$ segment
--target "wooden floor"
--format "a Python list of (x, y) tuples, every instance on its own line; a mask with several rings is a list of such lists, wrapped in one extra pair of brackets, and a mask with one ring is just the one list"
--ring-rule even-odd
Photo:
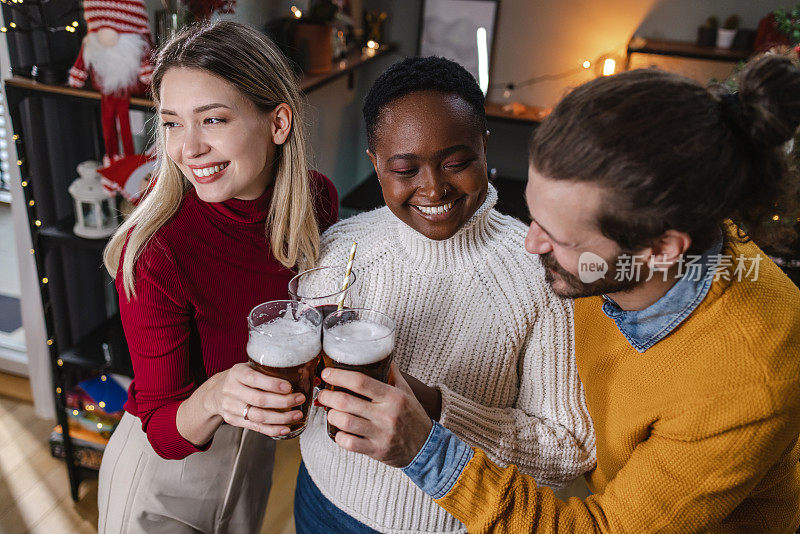
[[(64, 461), (50, 457), (48, 439), (55, 422), (36, 418), (31, 401), (28, 381), (0, 373), (0, 534), (96, 533), (97, 520), (97, 479), (81, 482), (79, 503), (72, 502)], [(295, 480), (300, 460), (298, 439), (278, 442), (272, 488), (261, 534), (294, 534), (293, 503)]]

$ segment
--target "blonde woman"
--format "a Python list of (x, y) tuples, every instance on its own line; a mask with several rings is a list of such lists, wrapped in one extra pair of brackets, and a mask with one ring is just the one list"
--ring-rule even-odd
[(300, 405), (303, 395), (289, 393), (289, 383), (260, 375), (246, 365), (247, 313), (260, 302), (287, 297), (287, 284), (298, 268), (313, 265), (318, 255), (320, 231), (331, 225), (338, 216), (336, 190), (326, 177), (307, 170), (300, 112), (301, 102), (294, 78), (277, 48), (257, 31), (230, 21), (185, 30), (168, 43), (157, 57), (151, 90), (163, 125), (157, 130), (160, 168), (154, 189), (110, 241), (105, 253), (105, 267), (116, 277), (121, 316), (135, 371), (124, 416), (106, 450), (99, 475), (99, 532), (258, 532), (263, 516), (270, 485), (275, 437), (286, 433), (300, 411), (275, 411)]

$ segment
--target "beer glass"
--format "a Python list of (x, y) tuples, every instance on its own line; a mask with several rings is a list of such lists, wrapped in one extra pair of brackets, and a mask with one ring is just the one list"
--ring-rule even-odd
[[(324, 318), (337, 309), (339, 300), (344, 293), (344, 306), (348, 308), (355, 306), (358, 299), (357, 293), (358, 285), (356, 273), (351, 271), (348, 288), (342, 290), (343, 277), (346, 271), (346, 264), (331, 266), (323, 266), (306, 270), (291, 279), (288, 286), (289, 297), (293, 300), (303, 302), (314, 307), (321, 312)], [(321, 359), (316, 374), (314, 392), (315, 396), (324, 385), (320, 377), (323, 366)]]
[[(337, 311), (328, 315), (323, 322), (323, 358), (325, 367), (336, 368), (357, 371), (383, 382), (387, 382), (393, 352), (396, 326), (395, 322), (385, 314), (369, 309), (356, 308)], [(361, 398), (363, 397), (346, 389), (328, 385), (327, 388), (332, 391), (340, 390)], [(327, 422), (328, 435), (334, 439), (338, 429)]]
[[(320, 360), (322, 315), (318, 310), (303, 303), (287, 300), (279, 300), (263, 303), (253, 308), (248, 317), (249, 333), (247, 350), (250, 366), (263, 374), (283, 379), (291, 383), (292, 393), (300, 392), (306, 397), (300, 408), (303, 417), (298, 421), (289, 425), (290, 433), (273, 439), (288, 439), (296, 437), (305, 429), (308, 412), (312, 401), (315, 373)], [(294, 408), (288, 408), (280, 411), (289, 411)]]
[(349, 308), (356, 305), (358, 288), (356, 273), (351, 271), (348, 288), (342, 290), (343, 277), (346, 270), (346, 265), (316, 267), (302, 272), (291, 279), (288, 286), (289, 295), (292, 300), (303, 302), (318, 309), (322, 313), (324, 318), (337, 309), (339, 300), (344, 293), (344, 306)]

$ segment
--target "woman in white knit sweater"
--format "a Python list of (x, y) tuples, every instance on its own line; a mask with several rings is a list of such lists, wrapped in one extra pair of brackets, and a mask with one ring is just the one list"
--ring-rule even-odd
[[(473, 77), (458, 64), (439, 58), (410, 58), (393, 66), (375, 82), (364, 104), (370, 157), (375, 167), (387, 206), (340, 222), (322, 235), (322, 265), (342, 264), (353, 241), (358, 241), (359, 305), (383, 311), (395, 319), (398, 325), (394, 359), (414, 390), (430, 416), (502, 465), (514, 464), (541, 483), (560, 488), (591, 468), (595, 464), (594, 435), (575, 365), (572, 332), (572, 305), (549, 290), (539, 259), (522, 249), (526, 228), (521, 222), (493, 210), (498, 195), (487, 179), (486, 152), (487, 135), (483, 96)], [(300, 442), (303, 459), (295, 499), (295, 520), (298, 533), (323, 532), (452, 533), (467, 530), (414, 485), (400, 471), (340, 447), (327, 436), (324, 410), (315, 408)]]

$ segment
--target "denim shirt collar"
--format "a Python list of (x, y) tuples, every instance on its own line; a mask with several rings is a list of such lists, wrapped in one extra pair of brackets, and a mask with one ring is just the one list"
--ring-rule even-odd
[(698, 266), (699, 272), (693, 275), (691, 271), (687, 271), (682, 277), (668, 292), (652, 305), (642, 310), (624, 311), (610, 298), (604, 295), (603, 312), (614, 321), (621, 332), (629, 342), (641, 354), (667, 336), (696, 309), (706, 296), (714, 279), (724, 240), (721, 235), (716, 242), (693, 263)]

